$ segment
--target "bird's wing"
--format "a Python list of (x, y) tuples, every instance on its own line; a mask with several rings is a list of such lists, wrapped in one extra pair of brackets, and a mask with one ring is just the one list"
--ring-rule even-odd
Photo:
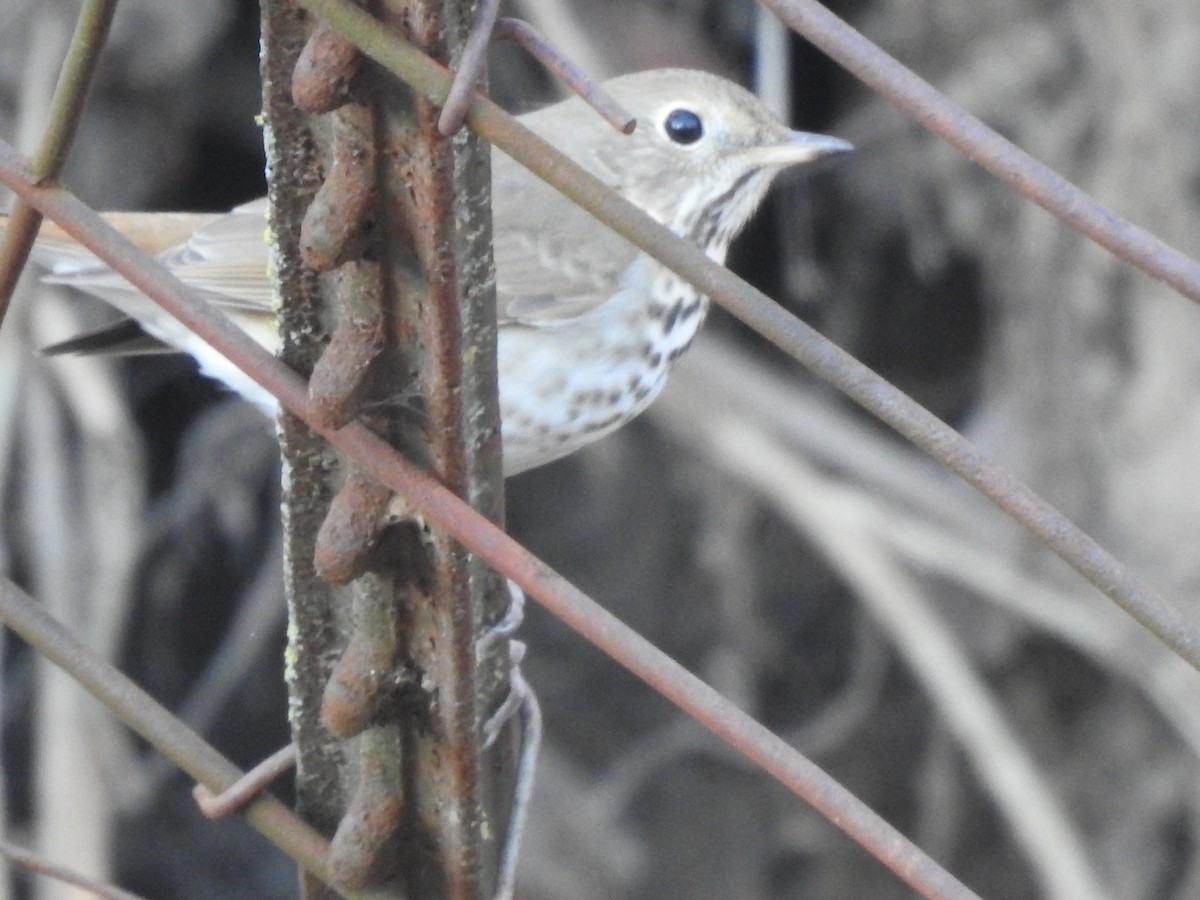
[[(636, 259), (640, 251), (536, 178), (515, 170), (516, 164), (496, 153), (494, 228), (499, 321), (548, 326), (569, 321), (601, 305), (620, 289), (623, 276)], [(273, 314), (265, 198), (216, 216), (178, 216), (185, 240), (159, 254), (159, 259), (185, 283), (205, 291), (209, 300), (220, 307), (259, 318)], [(53, 273), (47, 280), (103, 295), (129, 289), (127, 282), (65, 236), (44, 235), (38, 241), (43, 262)], [(153, 228), (169, 229), (174, 213), (141, 220)]]
[[(186, 284), (204, 290), (212, 302), (223, 307), (254, 313), (271, 313), (271, 283), (268, 271), (269, 259), (264, 200), (247, 204), (225, 214), (110, 214), (104, 217), (146, 251), (158, 253), (158, 259)], [(57, 229), (43, 229), (35, 248), (36, 257), (52, 272), (45, 280), (102, 295), (132, 290), (125, 280)]]
[(270, 313), (272, 309), (272, 283), (270, 275), (269, 236), (266, 219), (267, 203), (265, 198), (236, 208), (230, 212), (212, 219), (194, 231), (185, 242), (160, 255), (159, 259), (185, 283), (205, 291), (213, 302), (220, 306), (249, 313)]
[(494, 242), (497, 277), (498, 320), (548, 326), (574, 319), (605, 302), (620, 289), (623, 276), (637, 258), (639, 250), (538, 179), (522, 171), (518, 173), (512, 161), (498, 153), (493, 155), (494, 172), (493, 198)]

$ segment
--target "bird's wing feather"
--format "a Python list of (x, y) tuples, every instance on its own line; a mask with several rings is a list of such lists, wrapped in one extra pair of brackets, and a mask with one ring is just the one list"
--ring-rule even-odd
[[(121, 213), (113, 216), (113, 224), (127, 233), (141, 222), (146, 229), (173, 236), (179, 232), (171, 226), (178, 219), (182, 241), (158, 253), (158, 259), (186, 284), (204, 290), (209, 300), (218, 306), (253, 313), (269, 313), (271, 309), (271, 283), (268, 272), (269, 260), (264, 199), (219, 215), (157, 214), (123, 221)], [(52, 271), (46, 282), (63, 284), (96, 293), (131, 290), (125, 280), (64, 234), (50, 229), (39, 236), (35, 251), (40, 261)], [(163, 249), (140, 240), (134, 235), (134, 242), (151, 251)]]
[(550, 326), (577, 318), (600, 305), (619, 290), (624, 274), (638, 257), (638, 249), (596, 221), (586, 211), (562, 197), (551, 187), (516, 168), (516, 163), (499, 153), (493, 156), (494, 240), (497, 275), (498, 320)]
[[(592, 219), (589, 214), (540, 181), (517, 169), (515, 162), (496, 153), (494, 193), (498, 199), (494, 209), (498, 315), (499, 321), (551, 326), (575, 319), (599, 306), (620, 289), (622, 278), (639, 254), (637, 248)], [(185, 240), (159, 254), (159, 260), (185, 283), (204, 291), (211, 302), (226, 309), (257, 317), (271, 315), (271, 292), (265, 198), (216, 216), (192, 216), (180, 225), (191, 229)], [(101, 295), (130, 290), (125, 281), (64, 235), (43, 235), (38, 241), (41, 259), (54, 273), (46, 281), (65, 284)], [(140, 220), (168, 228), (171, 213)]]
[(272, 306), (272, 283), (269, 270), (269, 235), (265, 218), (267, 207), (265, 198), (240, 206), (227, 214), (210, 220), (191, 234), (187, 241), (161, 255), (159, 259), (185, 283), (207, 292), (213, 302), (220, 306), (247, 312), (270, 313)]

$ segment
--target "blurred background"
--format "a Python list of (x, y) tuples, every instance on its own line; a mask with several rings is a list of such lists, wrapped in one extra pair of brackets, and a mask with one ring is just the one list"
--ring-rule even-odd
[[(1198, 897), (1200, 679), (990, 506), (718, 310), (648, 415), (581, 454), (508, 482), (509, 529), (547, 562), (817, 761), (984, 897), (1161, 900)], [(748, 0), (529, 0), (509, 3), (596, 77), (672, 64), (707, 69), (764, 89), (798, 128), (838, 135), (861, 148), (857, 155), (782, 178), (729, 265), (980, 443), (1193, 615), (1200, 564), (1192, 542), (1200, 531), (1200, 409), (1187, 386), (1200, 382), (1200, 310), (1069, 231), (920, 128), (798, 38), (779, 35)], [(285, 744), (284, 613), (278, 564), (278, 456), (270, 423), (177, 358), (43, 359), (37, 349), (108, 317), (101, 304), (36, 288), (31, 278), (0, 340), (0, 567), (243, 766)], [(526, 672), (543, 701), (547, 736), (521, 869), (524, 898), (904, 898), (912, 894), (839, 832), (536, 607), (525, 624)], [(985, 121), (1119, 212), (1194, 255), (1200, 250), (1199, 22), (1182, 0), (1132, 3), (840, 0), (829, 7)], [(202, 820), (182, 779), (7, 633), (0, 638), (0, 795), (5, 833), (58, 859), (156, 898), (284, 898), (296, 895), (293, 865), (239, 823)], [(250, 0), (123, 1), (65, 182), (96, 208), (223, 210), (264, 192), (255, 5)], [(32, 148), (72, 24), (73, 5), (4, 0), (0, 5), (0, 135)], [(516, 112), (556, 97), (552, 83), (518, 49), (493, 49), (492, 94)], [(68, 895), (13, 874), (0, 897)]]

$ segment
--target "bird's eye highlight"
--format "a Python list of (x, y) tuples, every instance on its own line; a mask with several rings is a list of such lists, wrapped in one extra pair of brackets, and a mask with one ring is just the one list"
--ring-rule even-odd
[(704, 134), (703, 124), (699, 116), (691, 110), (679, 108), (668, 113), (663, 122), (664, 129), (668, 138), (675, 143), (686, 146), (696, 143)]

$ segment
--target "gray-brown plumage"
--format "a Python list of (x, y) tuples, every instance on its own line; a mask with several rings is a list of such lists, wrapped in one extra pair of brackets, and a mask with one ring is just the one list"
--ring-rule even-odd
[[(493, 204), (499, 330), (498, 362), (505, 472), (511, 475), (566, 455), (629, 421), (651, 402), (704, 319), (708, 299), (503, 154), (493, 152)], [(655, 70), (612, 79), (604, 87), (638, 118), (634, 134), (621, 135), (576, 97), (522, 117), (520, 121), (663, 224), (702, 247), (713, 260), (723, 262), (729, 243), (760, 203), (773, 177), (784, 168), (850, 149), (844, 141), (787, 130), (749, 91), (716, 76), (688, 70)], [(178, 216), (161, 224), (182, 238), (159, 257), (183, 281), (199, 288), (261, 343), (274, 350), (275, 337), (262, 201), (216, 217)], [(40, 239), (37, 257), (51, 269), (51, 280), (100, 296), (143, 325), (151, 335), (198, 358), (202, 368), (269, 410), (275, 401), (146, 298), (67, 239)], [(135, 214), (113, 221), (123, 229), (153, 230), (155, 214)]]

